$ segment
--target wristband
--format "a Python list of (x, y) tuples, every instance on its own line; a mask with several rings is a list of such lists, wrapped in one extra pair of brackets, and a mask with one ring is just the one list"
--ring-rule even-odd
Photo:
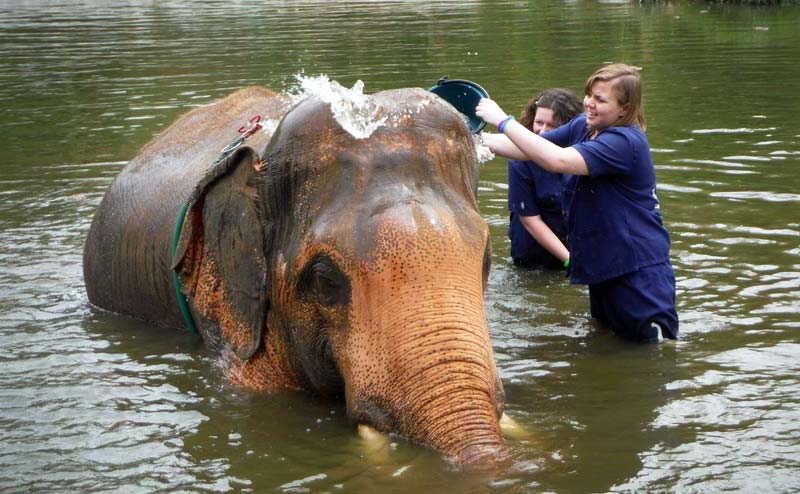
[(498, 131), (502, 133), (509, 122), (515, 120), (515, 118), (513, 115), (509, 115), (498, 124), (497, 127)]
[(570, 259), (568, 258), (563, 264), (564, 268), (568, 268), (570, 263)]

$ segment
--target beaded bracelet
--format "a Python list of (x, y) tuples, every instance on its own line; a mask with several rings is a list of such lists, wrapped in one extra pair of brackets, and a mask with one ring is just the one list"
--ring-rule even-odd
[(509, 115), (498, 124), (497, 128), (500, 133), (504, 132), (505, 128), (510, 121), (515, 120), (515, 118), (513, 115)]

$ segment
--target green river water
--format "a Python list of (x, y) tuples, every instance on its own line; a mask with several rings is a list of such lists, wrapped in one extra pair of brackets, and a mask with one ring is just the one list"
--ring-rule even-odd
[[(689, 2), (549, 1), (161, 1), (0, 1), (0, 446), (0, 493), (120, 493), (182, 492), (391, 493), (800, 492), (800, 64), (800, 7), (745, 7)], [(497, 362), (507, 394), (507, 411), (527, 432), (507, 439), (513, 464), (499, 473), (475, 474), (452, 468), (435, 454), (396, 437), (375, 445), (359, 439), (341, 406), (299, 394), (266, 396), (239, 390), (225, 381), (215, 357), (192, 334), (159, 330), (137, 321), (91, 310), (82, 280), (82, 245), (95, 208), (115, 175), (143, 144), (188, 110), (254, 83), (288, 93), (296, 84), (295, 75), (327, 75), (348, 88), (362, 79), (366, 94), (397, 87), (429, 87), (443, 75), (477, 81), (507, 110), (516, 113), (534, 92), (557, 85), (581, 92), (584, 79), (603, 62), (622, 61), (643, 67), (648, 134), (657, 171), (662, 212), (672, 238), (682, 340), (650, 347), (628, 344), (590, 323), (586, 288), (568, 284), (561, 274), (514, 269), (508, 256), (506, 161), (497, 158), (481, 165), (480, 209), (491, 230), (494, 256), (485, 304)]]

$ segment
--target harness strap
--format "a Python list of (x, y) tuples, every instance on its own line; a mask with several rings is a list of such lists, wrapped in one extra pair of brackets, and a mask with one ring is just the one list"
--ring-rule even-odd
[[(262, 128), (260, 115), (256, 115), (251, 118), (242, 126), (238, 130), (239, 136), (223, 149), (220, 155), (206, 170), (212, 169), (226, 158), (235, 150), (250, 136), (257, 131)], [(191, 314), (185, 294), (183, 293), (181, 283), (175, 268), (172, 272), (173, 284), (175, 288), (180, 311), (187, 326), (191, 333), (195, 333), (199, 332)], [(188, 198), (179, 211), (174, 231), (171, 249), (171, 255), (174, 260), (182, 229), (188, 210), (189, 202)]]
[[(198, 333), (198, 331), (191, 314), (186, 297), (182, 291), (182, 286), (176, 270), (172, 269), (172, 275), (173, 283), (176, 290), (177, 298), (180, 311), (187, 326), (192, 333)], [(188, 208), (188, 202), (183, 204), (178, 216), (178, 220), (174, 232), (171, 253), (172, 259), (175, 256), (180, 235), (182, 231), (182, 227)]]

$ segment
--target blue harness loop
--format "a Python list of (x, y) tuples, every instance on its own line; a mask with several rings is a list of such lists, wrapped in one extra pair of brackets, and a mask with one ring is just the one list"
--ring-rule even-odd
[[(219, 156), (206, 170), (212, 169), (224, 160), (246, 140), (250, 136), (257, 131), (262, 128), (260, 115), (255, 115), (246, 123), (238, 129), (240, 135), (224, 148)], [(199, 333), (190, 311), (186, 297), (182, 290), (182, 286), (176, 270), (172, 269), (172, 275), (173, 283), (175, 288), (180, 311), (189, 330), (193, 333)], [(184, 221), (188, 210), (189, 202), (188, 198), (179, 211), (174, 231), (171, 249), (171, 256), (174, 260)]]

